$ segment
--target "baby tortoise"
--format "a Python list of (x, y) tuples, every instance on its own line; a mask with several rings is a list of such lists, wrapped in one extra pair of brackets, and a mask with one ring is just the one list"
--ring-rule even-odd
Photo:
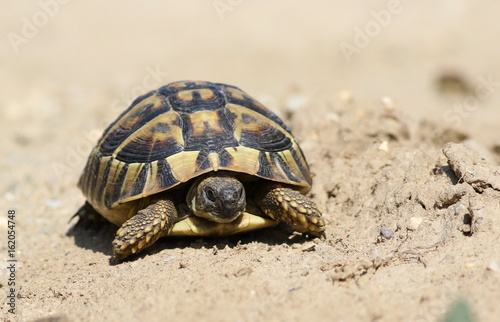
[(97, 213), (119, 227), (113, 242), (114, 260), (120, 261), (148, 247), (162, 236), (224, 236), (256, 229), (275, 226), (280, 220), (299, 232), (316, 236), (324, 235), (324, 221), (314, 202), (304, 195), (310, 190), (312, 182), (309, 168), (304, 155), (289, 129), (279, 117), (237, 87), (202, 81), (182, 81), (169, 84), (139, 97), (106, 130), (91, 153), (78, 185), (88, 200), (77, 214), (82, 221), (94, 217)]

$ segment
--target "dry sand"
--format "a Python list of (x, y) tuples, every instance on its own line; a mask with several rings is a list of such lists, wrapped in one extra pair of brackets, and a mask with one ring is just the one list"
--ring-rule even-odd
[[(476, 321), (496, 321), (500, 315), (500, 92), (500, 47), (498, 43), (498, 1), (316, 1), (305, 4), (301, 1), (207, 1), (202, 4), (182, 1), (118, 2), (43, 0), (26, 3), (2, 1), (0, 105), (1, 166), (0, 183), (1, 318), (6, 321), (168, 321), (439, 321), (448, 313), (468, 309)], [(171, 81), (197, 79), (234, 84), (254, 96), (285, 119), (302, 145), (315, 177), (311, 196), (323, 210), (327, 223), (326, 240), (310, 240), (282, 226), (226, 239), (164, 239), (133, 260), (110, 266), (112, 228), (96, 232), (71, 230), (70, 218), (85, 200), (76, 184), (89, 152), (103, 130), (136, 96)], [(12, 230), (7, 219), (9, 209), (15, 211), (15, 314), (9, 313), (8, 232)]]

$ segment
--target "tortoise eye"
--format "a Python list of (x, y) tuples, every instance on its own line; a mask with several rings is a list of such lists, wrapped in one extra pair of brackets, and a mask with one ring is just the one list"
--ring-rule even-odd
[(215, 194), (213, 190), (214, 189), (208, 188), (206, 192), (206, 195), (209, 200), (213, 202), (217, 201), (216, 200)]

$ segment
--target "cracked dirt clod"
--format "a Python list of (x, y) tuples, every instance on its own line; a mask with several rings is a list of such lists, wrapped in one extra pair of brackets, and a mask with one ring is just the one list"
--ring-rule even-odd
[(465, 195), (474, 193), (474, 190), (467, 184), (459, 184), (447, 187), (447, 189), (440, 192), (439, 193), (435, 201), (435, 207), (439, 209), (447, 208), (447, 207), (456, 203), (460, 201)]
[(489, 188), (500, 191), (500, 167), (490, 165), (476, 154), (461, 144), (447, 143), (443, 149), (444, 154), (448, 159), (448, 163), (458, 178), (472, 186), (477, 192), (481, 192)]

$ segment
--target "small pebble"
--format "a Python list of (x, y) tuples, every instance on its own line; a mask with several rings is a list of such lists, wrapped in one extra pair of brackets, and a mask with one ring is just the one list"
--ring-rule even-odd
[(388, 142), (389, 141), (384, 141), (379, 145), (378, 150), (387, 152), (389, 151)]
[(470, 269), (471, 269), (477, 266), (478, 265), (474, 262), (469, 262), (465, 263), (465, 268)]
[(302, 246), (302, 251), (304, 252), (308, 252), (315, 251), (316, 245), (314, 243), (310, 242), (305, 244)]
[(4, 195), (4, 197), (6, 200), (7, 201), (12, 201), (16, 199), (16, 197), (14, 193), (10, 192), (6, 192)]
[(393, 236), (393, 230), (389, 228), (381, 228), (380, 232), (380, 236), (381, 236), (388, 240), (392, 238)]
[(164, 262), (168, 262), (176, 258), (176, 256), (172, 255), (170, 256), (169, 256), (162, 260)]
[(500, 262), (496, 260), (491, 260), (491, 261), (487, 267), (487, 269), (496, 272), (500, 272)]
[(477, 171), (473, 170), (468, 170), (467, 172), (473, 176), (476, 176), (477, 175)]
[(460, 215), (464, 215), (467, 211), (467, 208), (462, 204), (458, 204), (454, 209), (455, 215), (460, 216)]
[(288, 113), (293, 114), (297, 111), (301, 109), (306, 105), (307, 101), (306, 97), (302, 95), (298, 94), (295, 94), (286, 101), (285, 105), (285, 109)]
[(59, 208), (61, 204), (60, 200), (55, 199), (51, 199), (46, 202), (47, 207), (54, 209)]
[(342, 90), (344, 91), (339, 92), (339, 98), (343, 101), (347, 103), (349, 103), (353, 101), (353, 96), (351, 92), (347, 90)]
[(423, 220), (423, 218), (421, 217), (411, 217), (409, 221), (408, 229), (413, 230), (414, 230), (418, 229)]
[(386, 111), (393, 111), (395, 108), (394, 102), (392, 98), (388, 96), (385, 96), (381, 98), (381, 101), (382, 105)]

